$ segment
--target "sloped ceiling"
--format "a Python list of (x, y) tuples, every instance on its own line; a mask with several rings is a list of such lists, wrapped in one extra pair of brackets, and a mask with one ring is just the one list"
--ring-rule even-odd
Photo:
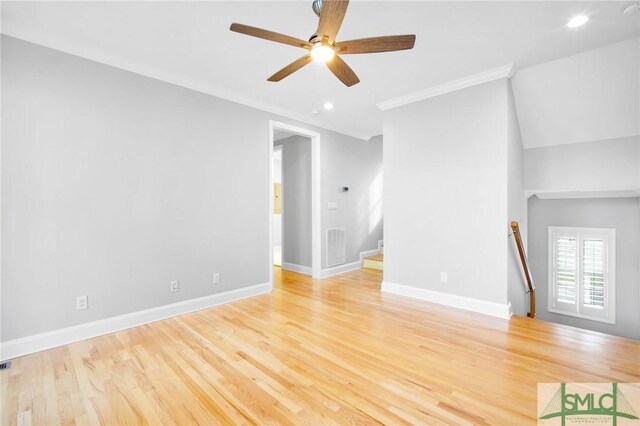
[(530, 148), (612, 139), (640, 135), (640, 39), (632, 39), (572, 56), (520, 70), (512, 80), (514, 93), (524, 146)]
[[(638, 36), (637, 18), (621, 16), (627, 1), (501, 1), (442, 1), (352, 1), (338, 39), (343, 40), (380, 35), (413, 33), (417, 35), (415, 50), (369, 55), (351, 55), (346, 59), (360, 77), (361, 83), (350, 88), (345, 87), (323, 66), (313, 63), (279, 83), (268, 83), (265, 78), (305, 53), (299, 49), (229, 32), (229, 25), (235, 21), (307, 39), (316, 28), (317, 18), (311, 9), (311, 0), (298, 1), (122, 2), (2, 1), (2, 33), (149, 76), (282, 114), (365, 139), (382, 132), (382, 113), (376, 107), (377, 103), (511, 63), (520, 69), (593, 49)], [(577, 13), (590, 13), (591, 21), (580, 29), (570, 30), (565, 27), (567, 20)], [(333, 111), (321, 110), (327, 100), (335, 104)]]

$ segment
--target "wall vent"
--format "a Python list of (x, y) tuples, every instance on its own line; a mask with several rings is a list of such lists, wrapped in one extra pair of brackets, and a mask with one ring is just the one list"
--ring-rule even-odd
[(346, 263), (346, 228), (328, 228), (326, 238), (326, 263), (328, 267), (344, 264)]
[(10, 369), (11, 365), (11, 361), (3, 361), (5, 362), (0, 362), (0, 371), (6, 370)]

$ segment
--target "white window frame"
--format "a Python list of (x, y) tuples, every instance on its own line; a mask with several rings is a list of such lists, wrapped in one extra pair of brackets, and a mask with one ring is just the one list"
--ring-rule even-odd
[[(582, 228), (549, 226), (548, 234), (548, 311), (554, 313), (576, 317), (615, 325), (615, 301), (616, 297), (615, 284), (615, 268), (616, 234), (615, 229), (605, 228)], [(590, 238), (595, 238), (604, 240), (604, 281), (605, 305), (602, 309), (583, 306), (583, 269), (582, 265), (584, 248), (583, 241)], [(577, 243), (576, 304), (558, 302), (555, 297), (556, 293), (555, 288), (555, 272), (556, 246), (555, 242), (557, 237), (575, 238)]]

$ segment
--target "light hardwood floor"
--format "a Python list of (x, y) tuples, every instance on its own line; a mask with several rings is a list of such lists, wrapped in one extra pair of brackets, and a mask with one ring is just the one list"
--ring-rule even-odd
[(535, 423), (537, 382), (640, 382), (640, 342), (519, 317), (507, 321), (380, 293), (381, 271), (363, 270), (319, 281), (277, 269), (273, 293), (15, 359), (11, 370), (0, 373), (3, 425), (24, 424), (276, 424), (485, 424), (522, 425)]

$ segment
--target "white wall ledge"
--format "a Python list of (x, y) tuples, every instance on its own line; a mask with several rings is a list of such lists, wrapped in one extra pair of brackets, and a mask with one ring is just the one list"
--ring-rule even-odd
[(525, 190), (525, 195), (527, 199), (534, 195), (541, 199), (573, 199), (596, 198), (631, 198), (640, 197), (640, 186), (637, 187), (605, 189), (599, 189), (593, 190), (589, 189), (571, 190), (551, 190), (547, 189), (541, 190)]

